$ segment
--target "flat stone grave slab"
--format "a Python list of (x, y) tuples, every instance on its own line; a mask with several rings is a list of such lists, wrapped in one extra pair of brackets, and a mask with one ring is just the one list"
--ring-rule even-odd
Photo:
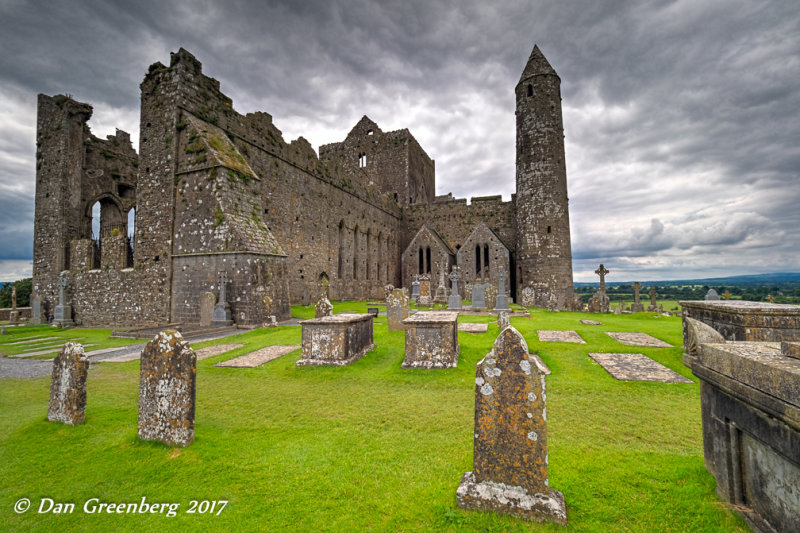
[[(102, 362), (110, 362), (117, 363), (133, 361), (135, 360), (139, 360), (141, 355), (141, 351), (135, 351), (135, 352), (117, 356), (108, 358), (102, 360)], [(91, 352), (89, 355), (91, 356)]]
[(37, 345), (27, 346), (23, 348), (23, 353), (40, 350), (50, 349), (55, 348), (59, 350), (68, 342), (73, 342), (78, 340), (82, 340), (84, 338), (66, 338), (61, 342), (48, 342), (41, 345)]
[(664, 366), (643, 354), (637, 353), (589, 353), (588, 356), (597, 362), (615, 379), (623, 381), (644, 381), (670, 383), (693, 383), (692, 381)]
[(247, 354), (225, 361), (215, 364), (216, 367), (249, 368), (257, 367), (301, 348), (301, 345), (290, 346), (276, 345), (274, 346), (268, 346)]
[[(59, 352), (65, 344), (60, 344), (53, 347), (46, 348), (39, 350), (15, 355), (9, 357), (20, 358), (26, 358), (44, 355), (51, 354), (55, 352)], [(87, 344), (82, 346), (85, 348), (95, 346), (95, 344)]]
[(599, 321), (593, 320), (584, 319), (580, 320), (581, 323), (587, 325), (603, 325), (603, 323)]
[(458, 323), (458, 330), (471, 333), (483, 333), (488, 331), (488, 324), (484, 323)]
[(195, 351), (197, 360), (200, 360), (218, 355), (236, 349), (240, 348), (244, 346), (243, 344), (220, 344), (222, 345), (209, 346)]
[(554, 330), (536, 330), (540, 341), (545, 342), (565, 342), (586, 344), (586, 341), (583, 340), (577, 332), (570, 330), (566, 331)]
[(59, 339), (61, 337), (56, 337), (50, 336), (52, 337), (31, 337), (24, 340), (16, 341), (17, 342), (3, 343), (9, 345), (15, 345), (37, 343), (42, 343), (47, 341)]
[(606, 332), (606, 334), (623, 344), (631, 346), (660, 347), (672, 347), (672, 345), (660, 340), (645, 333), (637, 332)]

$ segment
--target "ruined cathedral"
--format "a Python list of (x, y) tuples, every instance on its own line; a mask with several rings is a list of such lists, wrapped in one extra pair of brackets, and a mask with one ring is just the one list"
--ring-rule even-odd
[(76, 322), (85, 325), (156, 326), (174, 323), (200, 323), (200, 298), (206, 293), (218, 294), (222, 277), (235, 324), (260, 326), (266, 319), (264, 296), (271, 298), (271, 312), (280, 320), (290, 317), (290, 304), (309, 303), (317, 296), (321, 279), (328, 279), (331, 299), (383, 298), (385, 284), (410, 287), (415, 276), (429, 276), (434, 289), (455, 267), (464, 297), (475, 283), (497, 284), (501, 274), (510, 296), (523, 305), (564, 309), (574, 308), (569, 219), (559, 76), (535, 46), (516, 86), (516, 192), (507, 203), (499, 195), (466, 199), (436, 194), (434, 162), (408, 129), (385, 132), (365, 115), (341, 142), (320, 146), (318, 155), (303, 137), (287, 143), (267, 112), (238, 114), (216, 80), (204, 74), (199, 61), (183, 48), (171, 56), (169, 65), (153, 63), (141, 83), (140, 147), (138, 154), (123, 130), (102, 140), (88, 130), (93, 107), (64, 95), (38, 97), (33, 287), (45, 315), (51, 318), (63, 283)]

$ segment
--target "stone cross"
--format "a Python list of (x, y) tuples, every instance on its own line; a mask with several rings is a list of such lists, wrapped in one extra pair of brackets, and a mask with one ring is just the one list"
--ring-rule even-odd
[(322, 277), (319, 283), (321, 294), (324, 298), (328, 299), (329, 298), (329, 294), (328, 290), (330, 282), (329, 281), (327, 277)]
[(611, 272), (605, 268), (603, 264), (600, 264), (598, 270), (594, 273), (600, 276), (600, 291), (605, 293), (605, 275)]
[(649, 291), (649, 295), (651, 300), (651, 306), (655, 307), (656, 305), (656, 300), (657, 294), (656, 289), (653, 285)]
[(640, 292), (641, 286), (639, 282), (638, 281), (633, 284), (634, 294), (634, 302), (638, 304), (639, 302), (640, 304)]
[(141, 355), (138, 421), (138, 439), (150, 441), (159, 441), (171, 446), (187, 446), (193, 442), (194, 435), (196, 373), (196, 353), (177, 330), (165, 330), (158, 333), (145, 347)]
[(465, 473), (457, 490), (457, 502), (461, 508), (487, 510), (539, 521), (548, 520), (564, 525), (568, 522), (563, 494), (549, 487), (545, 376), (551, 373), (537, 355), (529, 353), (524, 338), (515, 328), (509, 326), (502, 330), (489, 353), (477, 365), (475, 384), (475, 399), (473, 471)]
[(12, 296), (11, 294), (12, 302), (12, 312), (16, 310), (17, 304), (17, 300), (16, 287), (12, 286)]
[(69, 281), (66, 274), (63, 271), (59, 276), (58, 282), (59, 292), (59, 305), (66, 305), (66, 297), (65, 292), (69, 285)]
[(458, 294), (458, 282), (459, 276), (456, 268), (454, 267), (451, 271), (449, 278), (451, 282), (451, 294)]
[(228, 280), (226, 271), (222, 271), (220, 274), (219, 283), (219, 299), (218, 303), (224, 305), (227, 303), (226, 294), (226, 284)]
[(458, 310), (462, 309), (462, 303), (460, 295), (458, 291), (458, 279), (459, 277), (457, 267), (453, 267), (450, 274), (449, 278), (452, 284), (451, 293), (448, 299), (448, 309), (453, 310)]
[(439, 286), (447, 288), (446, 287), (446, 268), (445, 264), (442, 264), (442, 266), (440, 270), (440, 275)]
[(505, 284), (506, 278), (506, 274), (502, 266), (498, 271), (498, 292), (495, 306), (494, 311), (510, 311), (508, 300), (506, 293)]
[(48, 413), (47, 419), (54, 422), (59, 422), (70, 425), (84, 424), (86, 401), (86, 381), (89, 363), (82, 344), (67, 342), (53, 361), (53, 365)]

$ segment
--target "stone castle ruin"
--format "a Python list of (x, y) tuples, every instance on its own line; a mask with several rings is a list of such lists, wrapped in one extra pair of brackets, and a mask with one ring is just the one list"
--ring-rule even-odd
[[(331, 299), (382, 298), (386, 284), (410, 288), (415, 275), (437, 277), (457, 267), (463, 293), (475, 284), (504, 285), (520, 304), (565, 309), (573, 306), (571, 249), (559, 77), (536, 46), (515, 89), (517, 125), (516, 194), (506, 203), (498, 196), (464, 199), (435, 195), (435, 163), (407, 129), (385, 132), (365, 115), (341, 142), (320, 146), (319, 157), (304, 137), (287, 143), (267, 112), (238, 114), (216, 80), (205, 75), (198, 60), (184, 49), (172, 54), (169, 66), (153, 63), (141, 84), (140, 147), (138, 154), (124, 131), (100, 140), (87, 127), (93, 107), (66, 96), (39, 96), (38, 105), (33, 284), (44, 314), (51, 317), (59, 300), (59, 274), (69, 276), (69, 301), (75, 321), (84, 325), (143, 326), (200, 322), (201, 299), (206, 293), (220, 294), (219, 279), (227, 279), (226, 295), (235, 324), (259, 325), (267, 321), (264, 298), (271, 298), (271, 313), (281, 320), (289, 317), (290, 302), (308, 304), (316, 297), (320, 280), (328, 280)], [(503, 284), (497, 279), (499, 271), (508, 273)]]

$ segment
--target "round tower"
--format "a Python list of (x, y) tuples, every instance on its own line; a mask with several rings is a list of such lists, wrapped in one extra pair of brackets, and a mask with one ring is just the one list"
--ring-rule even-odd
[(573, 285), (563, 126), (559, 77), (537, 46), (534, 47), (515, 90), (516, 100), (516, 263), (517, 301), (523, 305), (561, 309), (570, 309), (573, 298)]

